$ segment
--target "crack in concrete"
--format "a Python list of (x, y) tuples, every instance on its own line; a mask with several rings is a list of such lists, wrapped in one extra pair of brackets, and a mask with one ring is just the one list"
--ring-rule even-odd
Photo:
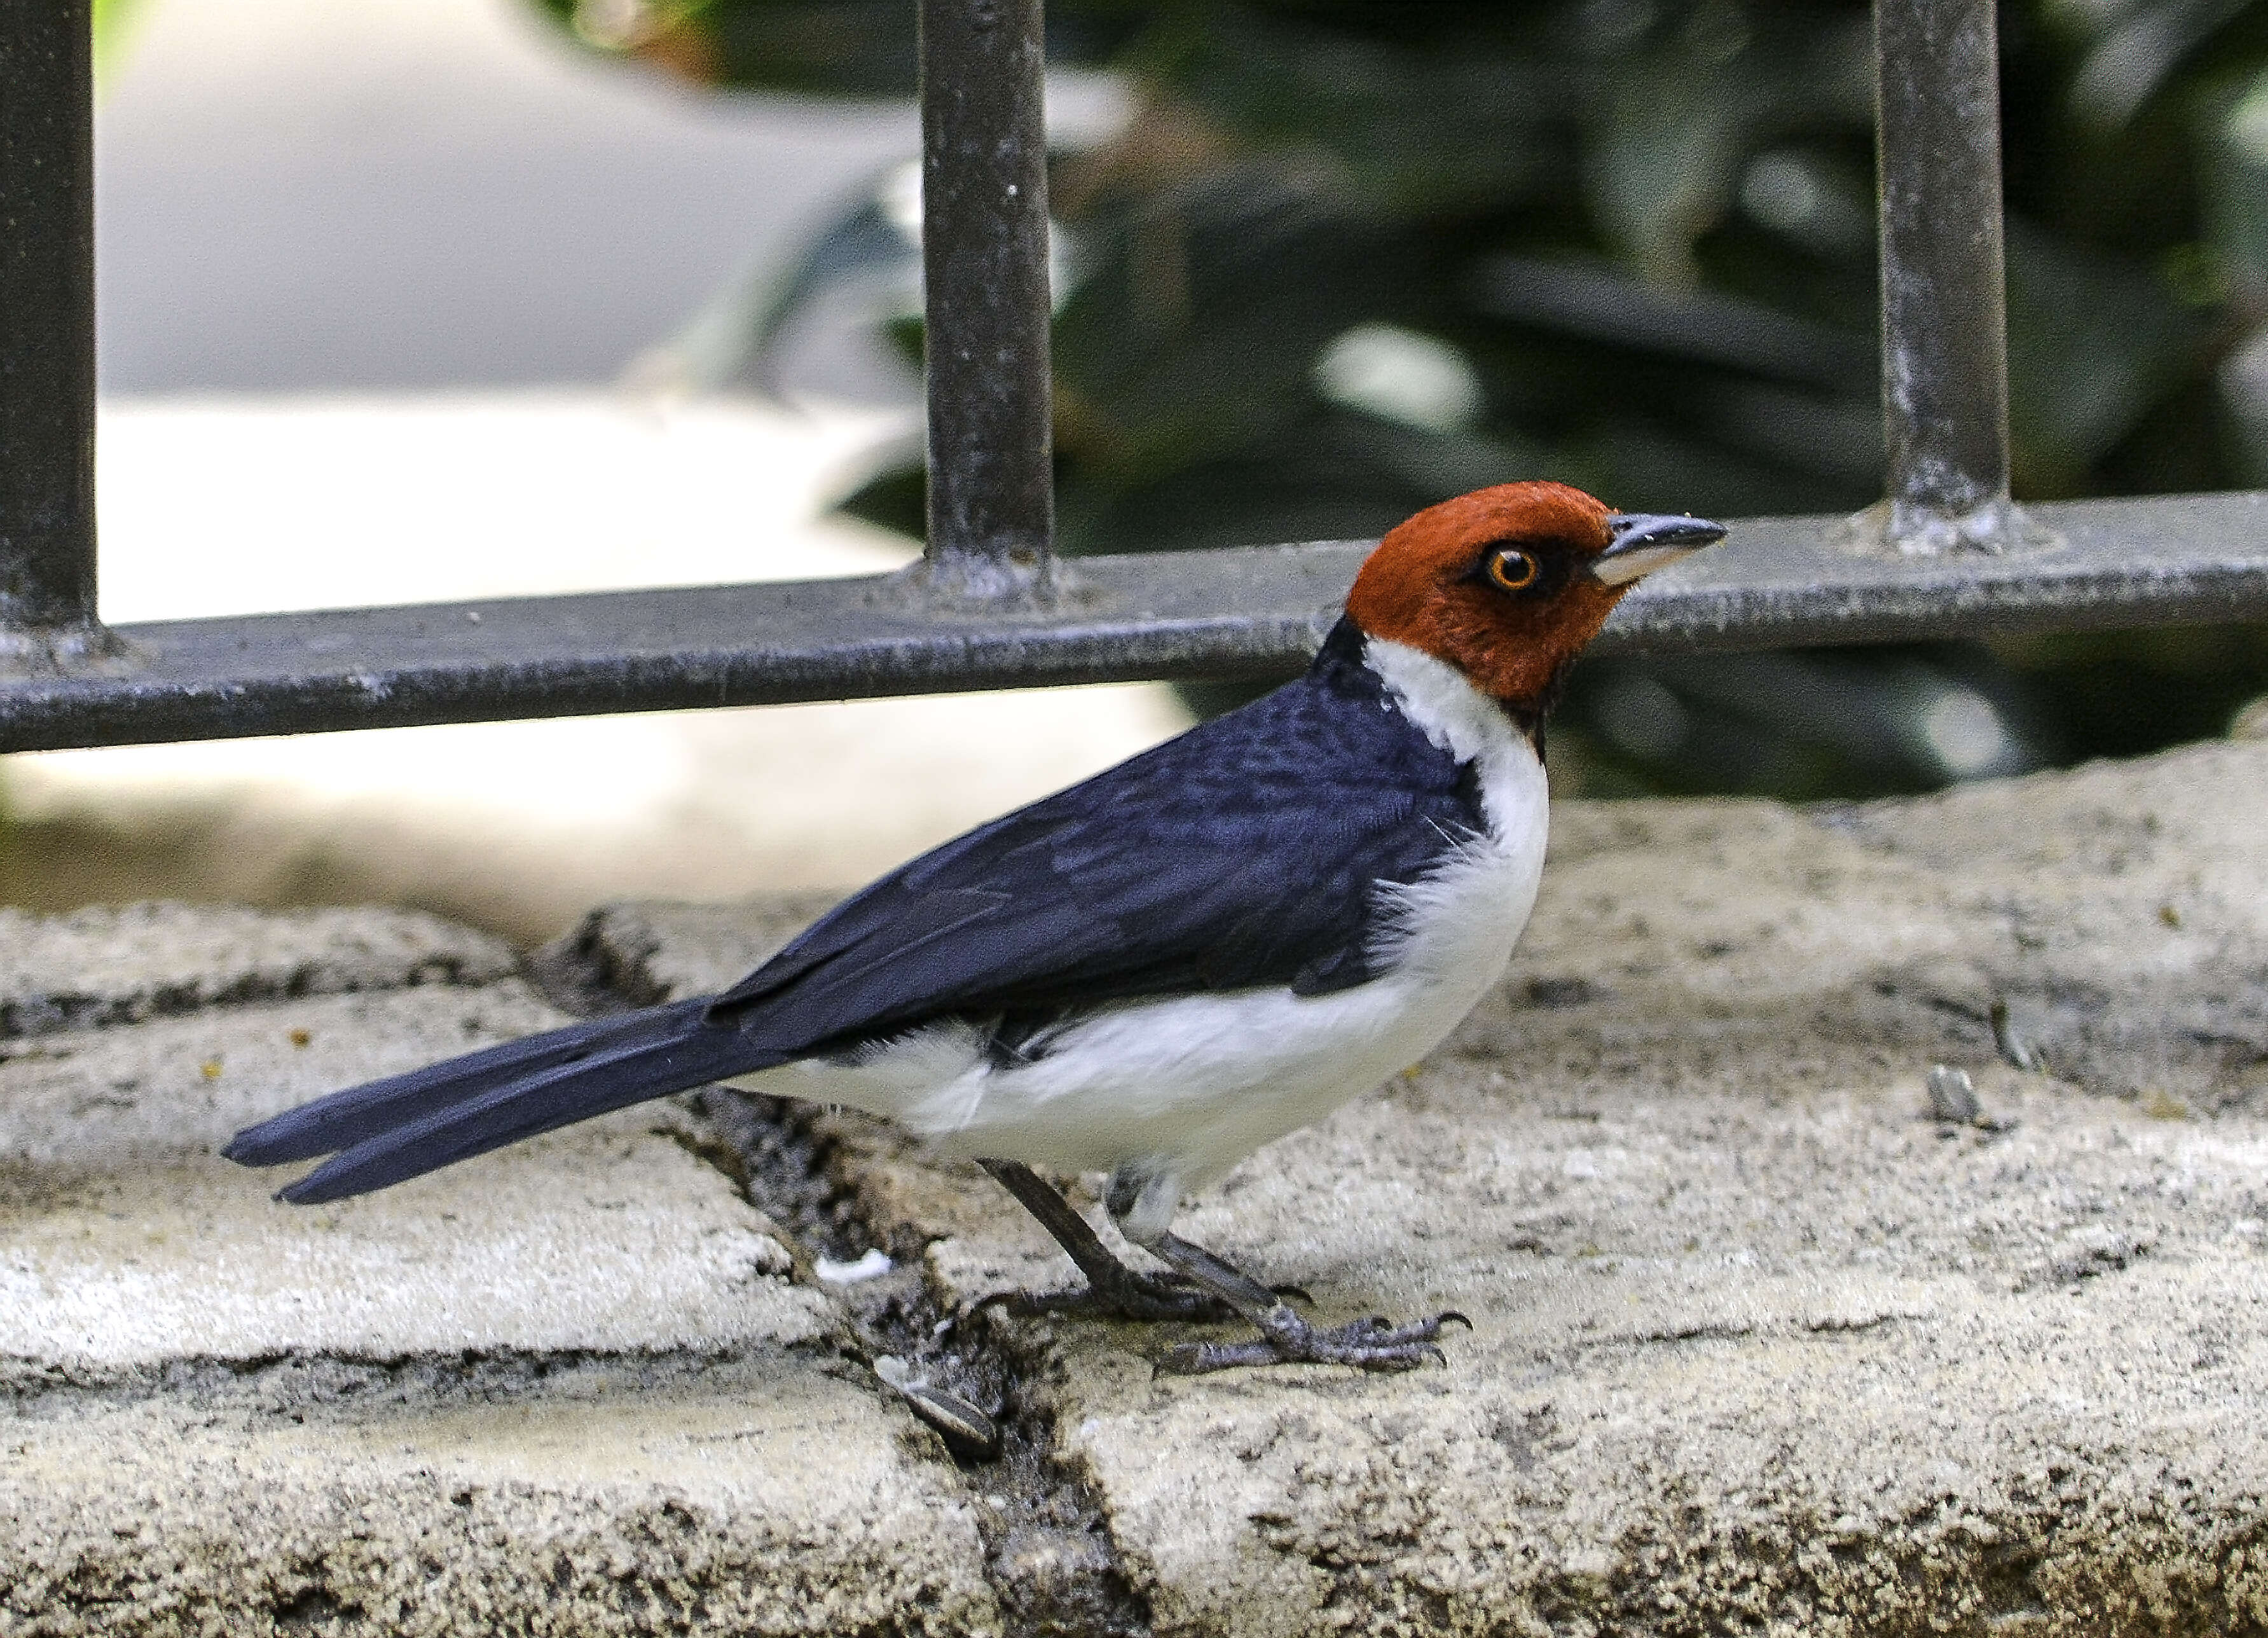
[(1086, 1480), (1055, 1457), (1053, 1412), (1034, 1384), (1046, 1361), (986, 1309), (969, 1314), (949, 1313), (920, 1269), (924, 1236), (915, 1226), (871, 1224), (860, 1214), (857, 1192), (836, 1171), (836, 1144), (815, 1130), (816, 1113), (784, 1101), (712, 1086), (690, 1099), (718, 1141), (715, 1150), (696, 1150), (725, 1169), (751, 1202), (792, 1239), (799, 1273), (816, 1250), (846, 1261), (872, 1246), (887, 1250), (898, 1264), (888, 1275), (832, 1289), (869, 1368), (884, 1354), (895, 1356), (991, 1415), (1001, 1435), (998, 1457), (976, 1461), (946, 1450), (979, 1503), (975, 1514), (990, 1581), (1011, 1638), (1075, 1634), (1083, 1638), (1145, 1638), (1153, 1630), (1149, 1604), (1128, 1574), (1099, 1499)]
[[(819, 1129), (818, 1111), (779, 1099), (714, 1085), (686, 1096), (699, 1131), (670, 1131), (696, 1156), (718, 1169), (785, 1238), (800, 1281), (816, 1285), (815, 1258), (850, 1262), (873, 1248), (885, 1251), (896, 1265), (886, 1276), (828, 1289), (855, 1340), (867, 1383), (881, 1391), (873, 1363), (887, 1354), (906, 1361), (930, 1382), (961, 1396), (991, 1417), (1001, 1436), (997, 1457), (974, 1460), (938, 1443), (976, 1498), (976, 1519), (990, 1580), (1010, 1638), (1077, 1634), (1081, 1638), (1147, 1638), (1154, 1627), (1148, 1602), (1129, 1576), (1098, 1497), (1089, 1485), (1054, 1455), (1053, 1413), (1034, 1384), (1045, 1365), (1043, 1339), (1022, 1338), (988, 1310), (965, 1315), (949, 1312), (921, 1269), (927, 1236), (916, 1224), (869, 1221), (836, 1141)], [(601, 913), (527, 959), (523, 972), (556, 1006), (588, 1016), (667, 1000), (674, 991), (650, 970), (651, 945), (624, 946)]]
[(85, 1369), (16, 1356), (0, 1357), (0, 1396), (11, 1413), (29, 1419), (67, 1409), (127, 1406), (178, 1396), (213, 1400), (232, 1395), (284, 1411), (381, 1395), (446, 1405), (501, 1400), (584, 1376), (648, 1390), (712, 1382), (718, 1370), (766, 1370), (780, 1355), (834, 1357), (836, 1344), (814, 1340), (759, 1349), (734, 1347), (652, 1350), (495, 1348), (387, 1354), (291, 1351), (238, 1357), (178, 1357), (155, 1366)]

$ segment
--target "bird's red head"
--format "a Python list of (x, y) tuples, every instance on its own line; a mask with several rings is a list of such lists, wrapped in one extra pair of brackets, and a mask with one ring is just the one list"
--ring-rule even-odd
[(1549, 481), (1495, 485), (1420, 511), (1390, 532), (1364, 564), (1347, 601), (1347, 613), (1366, 634), (1410, 646), (1455, 666), (1482, 691), (1515, 709), (1541, 712), (1568, 665), (1597, 633), (1618, 599), (1642, 576), (1723, 537), (1723, 528), (1692, 518), (1618, 513), (1578, 489)]

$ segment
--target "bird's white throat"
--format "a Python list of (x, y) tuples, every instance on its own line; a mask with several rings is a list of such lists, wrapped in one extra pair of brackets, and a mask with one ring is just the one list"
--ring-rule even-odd
[(1455, 847), (1440, 866), (1415, 882), (1385, 889), (1399, 901), (1398, 912), (1383, 935), (1394, 965), (1448, 994), (1466, 996), (1449, 1028), (1499, 978), (1532, 909), (1542, 871), (1548, 826), (1548, 800), (1543, 767), (1531, 742), (1499, 708), (1451, 665), (1403, 644), (1372, 638), (1364, 658), (1385, 683), (1392, 701), (1431, 742), (1476, 771), (1486, 830)]
[(1543, 770), (1533, 746), (1498, 705), (1473, 686), (1456, 668), (1418, 649), (1385, 638), (1367, 638), (1364, 660), (1382, 680), (1394, 701), (1433, 744), (1478, 770), (1484, 807), (1492, 831), (1535, 834), (1539, 846), (1548, 819)]

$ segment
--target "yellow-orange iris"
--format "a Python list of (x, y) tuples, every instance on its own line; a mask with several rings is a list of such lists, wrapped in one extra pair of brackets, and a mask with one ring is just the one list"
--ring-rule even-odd
[(1536, 558), (1523, 551), (1507, 550), (1492, 555), (1487, 566), (1490, 578), (1503, 589), (1513, 591), (1522, 590), (1534, 584), (1540, 572)]

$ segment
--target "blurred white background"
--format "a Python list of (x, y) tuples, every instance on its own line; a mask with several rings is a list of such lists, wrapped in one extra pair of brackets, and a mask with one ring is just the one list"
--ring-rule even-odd
[[(118, 622), (265, 609), (873, 572), (906, 560), (904, 542), (821, 515), (864, 448), (912, 432), (903, 409), (659, 398), (612, 385), (713, 292), (784, 249), (848, 190), (916, 151), (912, 109), (696, 97), (659, 80), (582, 62), (509, 0), (152, 0), (108, 79), (98, 124), (101, 344), (106, 397), (99, 439), (103, 616)], [(905, 855), (1161, 738), (1182, 720), (1164, 690), (1137, 687), (410, 730), (11, 756), (0, 765), (0, 898), (42, 909), (151, 895), (278, 903), (380, 898), (427, 904), (534, 941), (606, 896), (851, 885)]]
[(605, 382), (726, 278), (792, 244), (847, 187), (918, 148), (912, 107), (703, 97), (658, 77), (585, 60), (519, 0), (143, 0), (107, 77), (98, 122), (100, 347), (112, 392), (319, 390)]

